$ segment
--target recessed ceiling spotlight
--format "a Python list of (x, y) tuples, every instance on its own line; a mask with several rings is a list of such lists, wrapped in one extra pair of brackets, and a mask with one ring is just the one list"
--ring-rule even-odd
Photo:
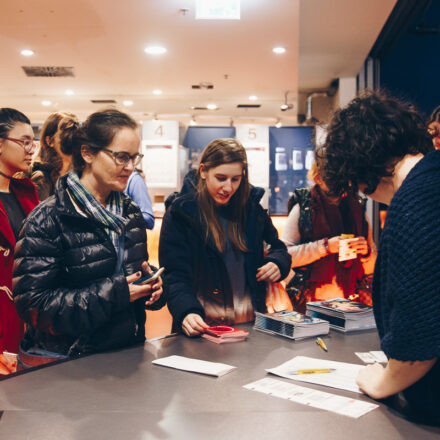
[(123, 105), (129, 107), (127, 106), (131, 106), (133, 105), (133, 101), (129, 100), (124, 100), (123, 103)]
[(70, 89), (67, 89), (65, 92), (66, 95), (70, 96), (74, 95), (74, 91)]
[(207, 107), (209, 110), (215, 110), (219, 107), (215, 104), (208, 104)]
[(283, 54), (287, 51), (286, 50), (284, 47), (278, 46), (279, 47), (275, 47), (271, 50), (276, 54)]
[(153, 90), (153, 94), (156, 95), (160, 95), (162, 94), (162, 90), (158, 89), (154, 89), (156, 90)]
[(30, 49), (25, 49), (21, 50), (21, 55), (29, 57), (30, 56), (34, 55), (34, 51)]
[(149, 54), (150, 55), (159, 55), (163, 54), (167, 52), (167, 50), (165, 47), (161, 46), (149, 46), (144, 49), (145, 53)]
[(254, 101), (255, 101), (259, 98), (255, 95), (251, 95), (250, 97), (249, 95), (249, 100)]
[(52, 102), (48, 100), (44, 100), (40, 103), (44, 106), (49, 106), (53, 103)]

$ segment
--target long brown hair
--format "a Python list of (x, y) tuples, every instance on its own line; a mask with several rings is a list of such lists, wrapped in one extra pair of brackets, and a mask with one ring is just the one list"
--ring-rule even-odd
[(238, 162), (242, 164), (243, 170), (242, 179), (238, 188), (231, 198), (228, 205), (231, 215), (228, 221), (227, 233), (229, 240), (234, 247), (244, 252), (248, 251), (245, 240), (244, 233), (244, 227), (246, 220), (246, 206), (250, 192), (250, 187), (248, 177), (248, 166), (246, 152), (241, 143), (231, 138), (221, 138), (213, 141), (205, 148), (201, 156), (198, 172), (197, 195), (198, 206), (202, 217), (206, 225), (206, 230), (205, 241), (211, 238), (219, 252), (223, 252), (226, 245), (226, 241), (223, 227), (216, 211), (216, 205), (214, 200), (207, 190), (206, 182), (200, 175), (202, 167), (205, 172), (220, 165)]
[(36, 161), (45, 164), (49, 164), (53, 167), (50, 173), (50, 182), (54, 185), (60, 175), (63, 165), (62, 157), (50, 144), (46, 138), (52, 139), (59, 130), (60, 134), (61, 146), (63, 142), (63, 138), (62, 134), (67, 130), (73, 130), (79, 123), (77, 117), (73, 114), (65, 112), (55, 112), (50, 115), (43, 124), (40, 135), (40, 150), (39, 155)]

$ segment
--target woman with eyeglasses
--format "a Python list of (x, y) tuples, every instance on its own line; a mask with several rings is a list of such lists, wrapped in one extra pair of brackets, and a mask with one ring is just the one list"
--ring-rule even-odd
[(28, 325), (25, 336), (20, 346), (19, 359), (23, 367), (45, 363), (57, 359), (139, 343), (145, 341), (145, 307), (157, 309), (163, 306), (161, 279), (149, 284), (134, 284), (141, 276), (151, 272), (148, 262), (145, 223), (139, 209), (124, 192), (129, 176), (142, 157), (139, 153), (140, 140), (136, 122), (126, 114), (114, 109), (108, 109), (91, 114), (83, 124), (70, 131), (63, 144), (64, 151), (72, 156), (73, 171), (58, 179), (54, 195), (42, 202), (29, 217), (24, 226), (21, 240), (17, 243), (16, 264), (14, 270), (14, 298), (18, 312)]
[(79, 123), (77, 117), (71, 113), (61, 112), (55, 112), (50, 115), (44, 123), (40, 135), (40, 149), (37, 157), (32, 165), (31, 179), (36, 187), (40, 202), (44, 200), (54, 193), (57, 179), (71, 171), (71, 157), (63, 152), (62, 144), (65, 137), (69, 136), (70, 131), (75, 130)]
[(11, 292), (12, 286), (12, 273), (15, 245), (22, 223), (25, 218), (38, 203), (38, 198), (34, 186), (28, 178), (18, 179), (13, 177), (16, 173), (29, 171), (32, 158), (32, 154), (35, 150), (34, 135), (30, 121), (23, 113), (11, 108), (0, 108), (0, 115), (0, 355), (5, 351), (17, 353), (19, 342), (23, 335), (24, 329), (23, 323), (19, 318), (15, 309)]

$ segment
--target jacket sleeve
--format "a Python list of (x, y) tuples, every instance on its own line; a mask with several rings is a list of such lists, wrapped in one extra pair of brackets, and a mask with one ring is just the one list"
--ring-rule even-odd
[(32, 215), (24, 224), (19, 241), (16, 247), (13, 278), (13, 295), (17, 311), (20, 317), (27, 323), (40, 331), (58, 335), (69, 335), (75, 337), (92, 331), (108, 322), (114, 314), (129, 307), (129, 293), (127, 284), (124, 274), (102, 278), (86, 287), (76, 288), (63, 287), (63, 277), (65, 269), (63, 262), (63, 252), (60, 235), (55, 221), (52, 216), (40, 212), (36, 215)]
[(301, 243), (301, 237), (299, 229), (300, 208), (300, 204), (295, 204), (290, 211), (285, 225), (283, 231), (281, 239), (286, 245), (288, 251), (292, 258), (292, 267), (294, 268), (310, 264), (326, 256), (327, 252), (325, 248), (323, 239), (305, 243)]
[(142, 215), (145, 220), (147, 224), (147, 229), (153, 229), (155, 221), (155, 217), (153, 211), (151, 199), (149, 195), (147, 187), (145, 182), (141, 175), (135, 173), (132, 178), (125, 192), (131, 197), (141, 210)]
[(169, 310), (172, 315), (174, 320), (179, 326), (187, 314), (192, 313), (196, 313), (204, 317), (204, 310), (197, 298), (193, 288), (193, 281), (194, 276), (192, 255), (184, 224), (173, 216), (169, 208), (164, 217), (160, 236), (159, 249), (159, 257), (160, 265), (165, 267), (164, 278), (164, 282), (167, 287), (167, 303)]
[(291, 257), (287, 250), (286, 245), (278, 238), (278, 233), (266, 211), (264, 213), (264, 227), (263, 238), (266, 243), (270, 246), (268, 254), (264, 258), (264, 263), (272, 262), (277, 265), (281, 273), (280, 281), (287, 277), (289, 273), (291, 265)]

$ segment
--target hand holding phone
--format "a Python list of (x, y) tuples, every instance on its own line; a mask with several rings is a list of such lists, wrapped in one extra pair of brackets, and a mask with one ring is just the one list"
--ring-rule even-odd
[(143, 285), (152, 283), (158, 279), (164, 271), (166, 269), (163, 267), (159, 268), (156, 272), (147, 274), (132, 283), (133, 284), (139, 285)]

